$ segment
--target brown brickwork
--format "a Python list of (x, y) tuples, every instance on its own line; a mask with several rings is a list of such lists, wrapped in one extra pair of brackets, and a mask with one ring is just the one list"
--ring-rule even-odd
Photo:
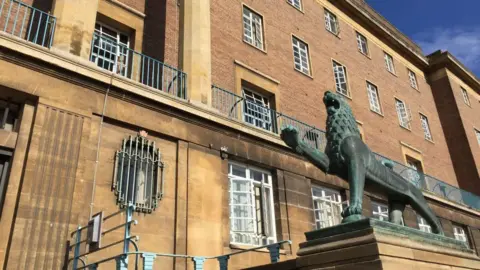
[[(404, 160), (400, 147), (401, 141), (421, 150), (424, 160), (424, 168), (425, 172), (453, 185), (458, 185), (434, 102), (430, 86), (426, 82), (423, 73), (411, 63), (396, 54), (383, 43), (369, 39), (370, 56), (367, 57), (358, 52), (356, 41), (356, 30), (366, 35), (369, 33), (355, 22), (344, 20), (343, 13), (324, 1), (304, 1), (304, 13), (300, 12), (284, 1), (246, 1), (230, 0), (226, 1), (212, 0), (211, 6), (212, 34), (212, 83), (232, 91), (237, 91), (234, 79), (235, 60), (241, 61), (251, 67), (280, 81), (278, 94), (281, 106), (277, 109), (297, 119), (316, 126), (321, 129), (325, 128), (325, 111), (322, 102), (323, 92), (328, 89), (335, 89), (332, 67), (332, 58), (347, 67), (349, 86), (352, 98), (351, 105), (357, 119), (363, 122), (366, 141), (374, 151), (387, 156), (403, 164)], [(264, 16), (266, 53), (243, 42), (242, 2)], [(292, 34), (308, 43), (311, 61), (312, 77), (307, 76), (293, 69)], [(370, 111), (366, 87), (366, 79), (378, 86), (383, 114), (382, 116)], [(411, 131), (400, 127), (394, 101), (395, 97), (402, 99), (408, 106), (412, 116)], [(340, 33), (338, 38), (325, 29), (323, 20), (324, 4), (340, 19)], [(419, 111), (428, 117), (434, 143), (425, 140), (419, 117)], [(385, 67), (383, 51), (388, 50), (393, 56), (397, 75), (390, 74)], [(409, 83), (407, 67), (416, 71), (419, 90), (413, 89)]]

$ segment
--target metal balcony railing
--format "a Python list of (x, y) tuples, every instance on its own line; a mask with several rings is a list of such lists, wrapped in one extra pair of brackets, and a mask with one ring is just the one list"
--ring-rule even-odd
[(183, 99), (187, 99), (187, 89), (186, 84), (187, 78), (187, 74), (158, 60), (137, 52), (110, 38), (101, 35), (95, 32), (92, 40), (90, 60), (100, 67), (155, 89)]
[(232, 119), (238, 120), (263, 130), (277, 134), (281, 132), (281, 127), (289, 125), (296, 127), (299, 132), (300, 137), (309, 145), (321, 151), (325, 149), (326, 140), (324, 132), (314, 127), (271, 109), (251, 101), (219, 87), (212, 85), (212, 106), (222, 114)]
[(53, 40), (56, 22), (56, 18), (48, 13), (42, 11), (19, 1), (13, 0), (1, 0), (0, 11), (0, 30), (7, 33), (44, 47), (50, 48), (52, 44)]
[[(212, 85), (212, 106), (222, 114), (230, 118), (245, 122), (256, 127), (278, 134), (280, 133), (282, 127), (289, 125), (298, 128), (300, 136), (307, 144), (323, 152), (325, 148), (326, 142), (325, 132), (321, 130), (290, 117), (265, 107), (261, 108), (260, 104), (251, 105), (249, 101), (244, 98), (226, 90)], [(406, 181), (410, 181), (414, 185), (423, 190), (449, 200), (480, 211), (480, 197), (474, 194), (448, 184), (434, 177), (422, 173), (400, 163), (391, 160), (379, 154), (375, 154), (377, 159), (381, 161), (393, 164), (393, 170), (403, 177)], [(268, 112), (272, 117), (258, 117), (262, 113), (256, 113), (256, 122), (249, 121), (249, 115), (252, 111), (259, 112)]]

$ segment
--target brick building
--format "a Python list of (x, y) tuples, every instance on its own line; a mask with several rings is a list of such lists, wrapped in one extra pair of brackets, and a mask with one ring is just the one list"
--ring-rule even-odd
[[(59, 269), (72, 263), (71, 232), (98, 212), (113, 213), (128, 203), (136, 204), (134, 234), (140, 237), (139, 250), (156, 253), (215, 256), (286, 240), (293, 241), (281, 249), (281, 260), (293, 258), (306, 231), (337, 224), (348, 195), (348, 184), (341, 179), (325, 174), (286, 147), (278, 135), (283, 124), (295, 125), (309, 144), (322, 151), (326, 114), (322, 100), (324, 90), (333, 90), (345, 96), (356, 115), (363, 139), (380, 158), (394, 161), (397, 172), (423, 189), (431, 207), (439, 217), (447, 235), (465, 242), (480, 253), (480, 203), (478, 186), (479, 146), (475, 144), (475, 133), (480, 126), (473, 110), (478, 110), (479, 81), (448, 53), (423, 55), (421, 49), (362, 1), (334, 0), (241, 1), (237, 0), (32, 0), (26, 1), (0, 0), (0, 190), (1, 206), (0, 231), (0, 263), (7, 269)], [(364, 200), (364, 215), (385, 219), (388, 205), (384, 194), (368, 188)], [(269, 254), (262, 250), (230, 257), (231, 270), (269, 263)], [(193, 262), (181, 257), (157, 256), (155, 269), (187, 269)], [(120, 246), (112, 246), (84, 257), (90, 263), (123, 253)], [(429, 232), (428, 225), (408, 207), (404, 217), (405, 225)], [(104, 246), (123, 238), (122, 231), (115, 231), (102, 238)], [(470, 108), (462, 106), (460, 89), (464, 89), (470, 101)], [(106, 229), (122, 222), (121, 216), (105, 222)], [(205, 269), (217, 268), (216, 260), (206, 260)], [(115, 264), (114, 260), (104, 263), (107, 269)]]

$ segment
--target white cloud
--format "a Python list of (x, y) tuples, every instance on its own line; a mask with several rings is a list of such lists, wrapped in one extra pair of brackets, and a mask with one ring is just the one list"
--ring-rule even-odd
[(425, 54), (429, 54), (437, 50), (447, 50), (457, 58), (465, 65), (474, 71), (480, 72), (480, 27), (465, 29), (458, 28), (440, 29), (435, 29), (431, 31), (418, 34), (413, 37), (419, 46), (420, 45)]

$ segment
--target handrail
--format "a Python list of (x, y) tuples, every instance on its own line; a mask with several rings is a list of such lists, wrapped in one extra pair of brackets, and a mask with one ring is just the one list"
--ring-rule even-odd
[(0, 29), (4, 32), (44, 47), (50, 48), (52, 46), (56, 24), (56, 17), (20, 1), (14, 0), (1, 0), (0, 11)]
[[(401, 175), (406, 181), (410, 181), (418, 187), (425, 191), (477, 210), (480, 210), (480, 196), (453, 186), (434, 177), (415, 170), (398, 162), (392, 160), (377, 153), (375, 154), (379, 160), (390, 161), (394, 164), (393, 170)], [(288, 125), (296, 127), (300, 136), (306, 143), (320, 151), (324, 151), (326, 143), (325, 132), (315, 127), (267, 107), (262, 107), (262, 110), (271, 112), (272, 117), (270, 125), (271, 127), (270, 131), (277, 134), (281, 133), (281, 127)], [(245, 108), (239, 108), (237, 104), (247, 103), (244, 98), (215, 85), (212, 85), (212, 106), (221, 113), (233, 119), (245, 122)], [(412, 179), (407, 174), (412, 174), (414, 173), (418, 175), (418, 179)], [(224, 112), (234, 111), (234, 114), (228, 114)], [(263, 106), (256, 103), (254, 108)], [(260, 125), (256, 125), (257, 128), (262, 128)]]

